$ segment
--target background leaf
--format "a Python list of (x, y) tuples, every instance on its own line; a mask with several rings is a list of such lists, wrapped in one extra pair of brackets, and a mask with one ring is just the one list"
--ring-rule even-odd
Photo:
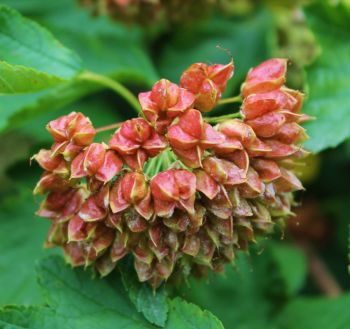
[(64, 80), (58, 77), (54, 76), (29, 68), (19, 65), (11, 65), (5, 62), (1, 61), (0, 64), (0, 93), (9, 94), (22, 93), (29, 92), (33, 92), (48, 88), (58, 84)]
[[(52, 32), (62, 41), (76, 51), (82, 59), (82, 65), (85, 69), (108, 75), (112, 78), (124, 84), (130, 84), (136, 87), (148, 87), (157, 80), (158, 76), (143, 44), (142, 34), (139, 29), (123, 27), (113, 23), (102, 17), (97, 18), (90, 16), (88, 12), (79, 8), (75, 1), (63, 0), (58, 3), (51, 3), (43, 5), (41, 0), (31, 0), (27, 7), (22, 1), (12, 1), (12, 5), (38, 21)], [(103, 88), (99, 85), (85, 81), (73, 80), (43, 91), (21, 95), (8, 95), (0, 97), (0, 130), (11, 129), (48, 112), (62, 108), (74, 102)], [(81, 27), (88, 27), (87, 30)]]
[(81, 63), (79, 58), (71, 51), (64, 47), (46, 30), (35, 22), (23, 17), (14, 10), (8, 7), (0, 6), (0, 59), (14, 65), (21, 65), (27, 67), (59, 77), (68, 79), (72, 77), (81, 70)]
[(228, 88), (228, 94), (238, 87), (251, 67), (256, 65), (269, 57), (269, 44), (271, 41), (273, 30), (272, 19), (269, 11), (258, 10), (250, 16), (241, 19), (237, 18), (233, 20), (226, 19), (222, 17), (212, 20), (208, 25), (206, 21), (198, 24), (191, 29), (187, 27), (182, 29), (178, 28), (175, 35), (164, 47), (158, 59), (158, 65), (161, 76), (169, 79), (175, 82), (178, 82), (182, 72), (190, 65), (197, 62), (214, 63), (227, 63), (232, 55), (235, 66), (235, 74)]
[[(183, 297), (211, 311), (221, 319), (226, 329), (247, 329), (278, 328), (273, 321), (274, 315), (280, 311), (286, 301), (300, 290), (300, 281), (304, 281), (306, 269), (303, 256), (286, 245), (261, 243), (258, 250), (254, 248), (251, 257), (240, 252), (236, 261), (236, 267), (227, 266), (223, 277), (216, 274), (209, 275), (207, 282), (196, 279), (190, 280), (189, 287), (182, 289)], [(288, 272), (286, 262), (301, 267)]]
[(159, 326), (164, 327), (169, 309), (164, 287), (159, 288), (154, 292), (148, 283), (140, 283), (133, 267), (133, 262), (131, 258), (128, 258), (119, 265), (122, 277), (122, 281), (125, 288), (128, 292), (130, 299), (138, 311), (142, 313), (148, 321)]
[(10, 197), (6, 198), (1, 202), (0, 207), (1, 218), (0, 221), (0, 282), (3, 282), (0, 297), (0, 304), (19, 303), (30, 305), (35, 304), (42, 301), (41, 295), (36, 282), (34, 267), (33, 265), (38, 258), (49, 252), (43, 249), (43, 241), (49, 226), (49, 222), (35, 217), (34, 212), (37, 206), (29, 189), (27, 190), (23, 189), (22, 191)]
[(315, 33), (322, 50), (321, 54), (315, 62), (307, 71), (307, 76), (309, 88), (309, 96), (304, 108), (306, 113), (316, 117), (315, 121), (310, 122), (305, 125), (310, 136), (310, 140), (306, 143), (306, 147), (314, 152), (319, 152), (327, 148), (336, 146), (350, 136), (350, 118), (349, 114), (350, 108), (350, 81), (348, 77), (350, 73), (350, 46), (349, 25), (344, 25), (341, 20), (337, 22), (333, 17), (340, 11), (334, 6), (329, 6), (325, 3), (311, 7), (308, 11), (308, 18), (312, 28)]
[[(43, 289), (49, 306), (42, 306), (25, 308), (17, 306), (11, 306), (0, 309), (0, 324), (13, 328), (20, 326), (30, 329), (63, 328), (79, 329), (84, 327), (94, 329), (121, 328), (136, 329), (157, 328), (144, 320), (131, 303), (122, 288), (121, 280), (117, 275), (112, 279), (107, 280), (91, 279), (91, 272), (80, 269), (73, 270), (64, 264), (63, 260), (57, 256), (48, 258), (40, 263), (38, 269), (39, 282)], [(187, 328), (192, 329), (223, 329), (221, 322), (207, 311), (202, 311), (196, 306), (176, 298), (170, 302), (170, 312), (166, 328), (175, 329)]]
[(349, 312), (350, 302), (350, 294), (346, 294), (335, 299), (319, 298), (299, 298), (289, 304), (280, 315), (278, 319), (279, 327), (281, 329), (340, 329), (344, 329), (348, 327), (350, 322), (350, 316)]

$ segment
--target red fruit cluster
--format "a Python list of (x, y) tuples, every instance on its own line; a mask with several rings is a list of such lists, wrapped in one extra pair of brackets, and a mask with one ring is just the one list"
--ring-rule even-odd
[[(286, 59), (273, 59), (263, 63), (250, 71), (242, 87), (242, 119), (221, 120), (216, 126), (210, 125), (202, 113), (210, 110), (218, 103), (228, 81), (233, 73), (233, 64), (208, 66), (202, 63), (193, 64), (182, 74), (180, 86), (164, 79), (157, 82), (149, 92), (139, 93), (139, 99), (144, 117), (125, 121), (106, 144), (93, 142), (95, 131), (90, 121), (80, 113), (72, 113), (49, 123), (47, 127), (55, 142), (50, 150), (41, 150), (34, 158), (45, 171), (34, 192), (47, 195), (37, 214), (51, 220), (52, 224), (47, 239), (47, 246), (59, 245), (63, 248), (67, 260), (74, 266), (93, 266), (103, 275), (110, 273), (121, 258), (130, 254), (140, 281), (148, 281), (154, 288), (174, 274), (204, 273), (209, 269), (221, 272), (225, 263), (232, 261), (236, 250), (247, 248), (248, 243), (255, 240), (256, 234), (269, 233), (277, 222), (291, 214), (292, 192), (303, 188), (292, 170), (295, 160), (305, 154), (300, 145), (307, 136), (299, 124), (308, 118), (300, 112), (303, 95), (284, 86), (286, 71)], [(150, 172), (151, 162), (156, 164)]]

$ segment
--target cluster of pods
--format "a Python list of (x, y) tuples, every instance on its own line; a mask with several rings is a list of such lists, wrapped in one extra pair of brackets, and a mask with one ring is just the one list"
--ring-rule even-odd
[(218, 119), (215, 125), (202, 113), (211, 111), (218, 103), (234, 70), (234, 63), (209, 65), (197, 62), (183, 72), (179, 85), (163, 79), (155, 83), (152, 90), (138, 95), (143, 116), (123, 122), (106, 144), (93, 142), (96, 132), (90, 120), (81, 113), (72, 113), (50, 122), (46, 128), (55, 140), (50, 150), (42, 149), (33, 157), (45, 171), (33, 192), (45, 195), (37, 215), (50, 219), (52, 223), (46, 242), (46, 246), (61, 246), (68, 262), (74, 266), (92, 266), (103, 276), (109, 274), (124, 256), (132, 257), (139, 280), (148, 282), (155, 288), (170, 277), (192, 273), (204, 274), (209, 270), (224, 271), (224, 264), (233, 261), (236, 250), (245, 250), (249, 242), (254, 242), (257, 234), (266, 234), (290, 215), (294, 191), (304, 189), (293, 171), (296, 161), (307, 154), (300, 145), (308, 137), (300, 124), (310, 118), (300, 112), (304, 95), (285, 86), (287, 63), (285, 59), (276, 58), (269, 60), (250, 70), (241, 89), (241, 119)]
[[(116, 20), (128, 23), (136, 23), (140, 24), (153, 25), (157, 23), (180, 23), (189, 22), (204, 17), (214, 9), (219, 7), (219, 9), (229, 7), (224, 5), (225, 1), (219, 0), (188, 0), (184, 1), (180, 0), (80, 0), (80, 3), (91, 10), (96, 15), (107, 15)], [(199, 12), (198, 8), (202, 8)]]

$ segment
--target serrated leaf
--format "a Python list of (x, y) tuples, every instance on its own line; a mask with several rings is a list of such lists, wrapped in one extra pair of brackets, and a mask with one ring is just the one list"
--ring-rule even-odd
[(335, 299), (323, 298), (299, 298), (288, 304), (278, 318), (277, 323), (280, 329), (339, 329), (349, 328), (350, 320), (350, 315), (349, 311), (350, 305), (350, 294), (345, 294)]
[[(301, 265), (299, 254), (295, 256), (287, 246), (276, 243), (260, 243), (259, 250), (253, 247), (251, 255), (238, 254), (235, 268), (227, 266), (223, 277), (213, 273), (206, 282), (195, 280), (190, 280), (190, 286), (183, 289), (183, 296), (187, 299), (212, 312), (220, 318), (226, 328), (243, 329), (259, 329), (266, 328), (273, 329), (277, 328), (273, 322), (272, 315), (279, 311), (291, 295), (296, 293), (306, 275), (305, 263)], [(288, 272), (288, 260), (291, 266), (301, 266), (301, 268)], [(281, 247), (280, 251), (274, 250)], [(290, 255), (294, 256), (289, 259)]]
[(12, 65), (20, 65), (64, 79), (68, 79), (74, 76), (77, 72), (81, 70), (81, 62), (77, 55), (63, 46), (53, 37), (51, 33), (33, 21), (23, 17), (16, 11), (8, 7), (0, 6), (0, 59)]
[(191, 303), (189, 303), (180, 298), (175, 298), (169, 302), (170, 307), (168, 320), (166, 328), (169, 329), (178, 329), (182, 328), (191, 329), (224, 329), (222, 324), (213, 314), (208, 311), (202, 310), (197, 306)]
[[(123, 27), (116, 25), (104, 18), (91, 17), (88, 12), (79, 8), (76, 2), (69, 0), (63, 0), (58, 3), (43, 4), (41, 0), (30, 0), (30, 5), (26, 5), (19, 0), (13, 3), (18, 9), (22, 9), (28, 14), (38, 14), (32, 17), (51, 30), (58, 38), (77, 52), (82, 58), (84, 68), (98, 73), (107, 75), (121, 83), (126, 83), (136, 86), (150, 86), (158, 77), (143, 45), (143, 41), (138, 30)], [(9, 129), (16, 127), (27, 121), (50, 111), (58, 109), (103, 88), (93, 83), (74, 80), (46, 90), (30, 94), (16, 95), (8, 95), (0, 97), (0, 130)], [(86, 26), (90, 28), (81, 28)]]
[(153, 291), (149, 284), (139, 282), (132, 264), (132, 259), (127, 259), (119, 266), (122, 277), (122, 280), (125, 288), (128, 292), (130, 299), (138, 311), (142, 313), (148, 321), (159, 326), (164, 327), (169, 309), (164, 287), (159, 288), (155, 291)]
[(7, 63), (3, 61), (0, 61), (0, 93), (7, 94), (13, 94), (31, 92), (39, 91), (56, 85), (61, 82), (66, 81), (59, 77), (47, 74), (24, 66), (18, 65), (12, 65)]
[(316, 117), (317, 120), (304, 124), (311, 138), (304, 146), (314, 152), (319, 152), (327, 148), (336, 146), (345, 140), (350, 137), (350, 117), (349, 113), (350, 109), (350, 81), (348, 77), (350, 73), (350, 37), (347, 28), (341, 25), (336, 25), (334, 21), (327, 18), (336, 15), (339, 8), (331, 6), (327, 7), (328, 14), (326, 17), (319, 11), (321, 4), (311, 8), (307, 12), (310, 24), (322, 49), (321, 55), (316, 61), (307, 71), (307, 76), (309, 88), (309, 96), (304, 108), (306, 113)]
[[(80, 269), (74, 270), (65, 265), (61, 258), (52, 256), (39, 263), (38, 270), (39, 282), (43, 289), (49, 306), (41, 306), (25, 308), (19, 306), (13, 307), (5, 307), (0, 310), (0, 323), (5, 327), (11, 328), (24, 327), (28, 329), (66, 328), (73, 329), (87, 328), (92, 329), (108, 329), (112, 328), (119, 329), (123, 328), (136, 329), (157, 328), (145, 320), (135, 309), (122, 289), (121, 279), (117, 276), (109, 280), (91, 279), (91, 272)], [(171, 308), (168, 321), (165, 328), (176, 329), (223, 329), (220, 321), (207, 311), (202, 311), (196, 306), (176, 298), (170, 302)]]

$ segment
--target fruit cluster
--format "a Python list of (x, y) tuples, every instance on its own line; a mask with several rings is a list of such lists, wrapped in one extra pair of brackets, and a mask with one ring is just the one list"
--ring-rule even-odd
[(249, 242), (255, 241), (256, 234), (270, 233), (276, 223), (281, 223), (290, 214), (294, 191), (302, 189), (302, 185), (293, 172), (296, 161), (307, 153), (299, 146), (308, 136), (299, 124), (310, 118), (300, 113), (303, 97), (302, 93), (285, 87), (287, 61), (283, 59), (271, 59), (250, 70), (241, 90), (242, 101), (241, 113), (222, 117), (204, 117), (203, 113), (211, 110), (217, 105), (234, 70), (233, 61), (226, 65), (195, 63), (182, 74), (179, 85), (163, 79), (154, 84), (152, 90), (138, 94), (143, 116), (125, 121), (106, 144), (92, 142), (96, 132), (89, 119), (82, 114), (74, 112), (50, 122), (46, 127), (55, 141), (50, 150), (41, 150), (34, 158), (45, 171), (34, 191), (46, 196), (38, 211), (38, 215), (49, 218), (52, 223), (46, 242), (47, 246), (61, 246), (68, 262), (74, 266), (94, 266), (103, 277), (111, 272), (121, 258), (129, 254), (133, 255), (135, 269), (140, 281), (147, 281), (155, 288), (174, 273), (187, 275), (192, 272), (203, 274), (210, 269), (223, 272), (224, 264), (232, 261), (236, 250), (246, 249)]
[[(95, 15), (107, 15), (116, 20), (128, 23), (137, 23), (149, 25), (153, 25), (156, 23), (179, 23), (190, 22), (197, 18), (201, 18), (206, 16), (215, 8), (219, 7), (220, 0), (188, 0), (184, 1), (180, 0), (80, 0), (80, 3), (91, 10)], [(202, 8), (199, 12), (198, 8)]]

